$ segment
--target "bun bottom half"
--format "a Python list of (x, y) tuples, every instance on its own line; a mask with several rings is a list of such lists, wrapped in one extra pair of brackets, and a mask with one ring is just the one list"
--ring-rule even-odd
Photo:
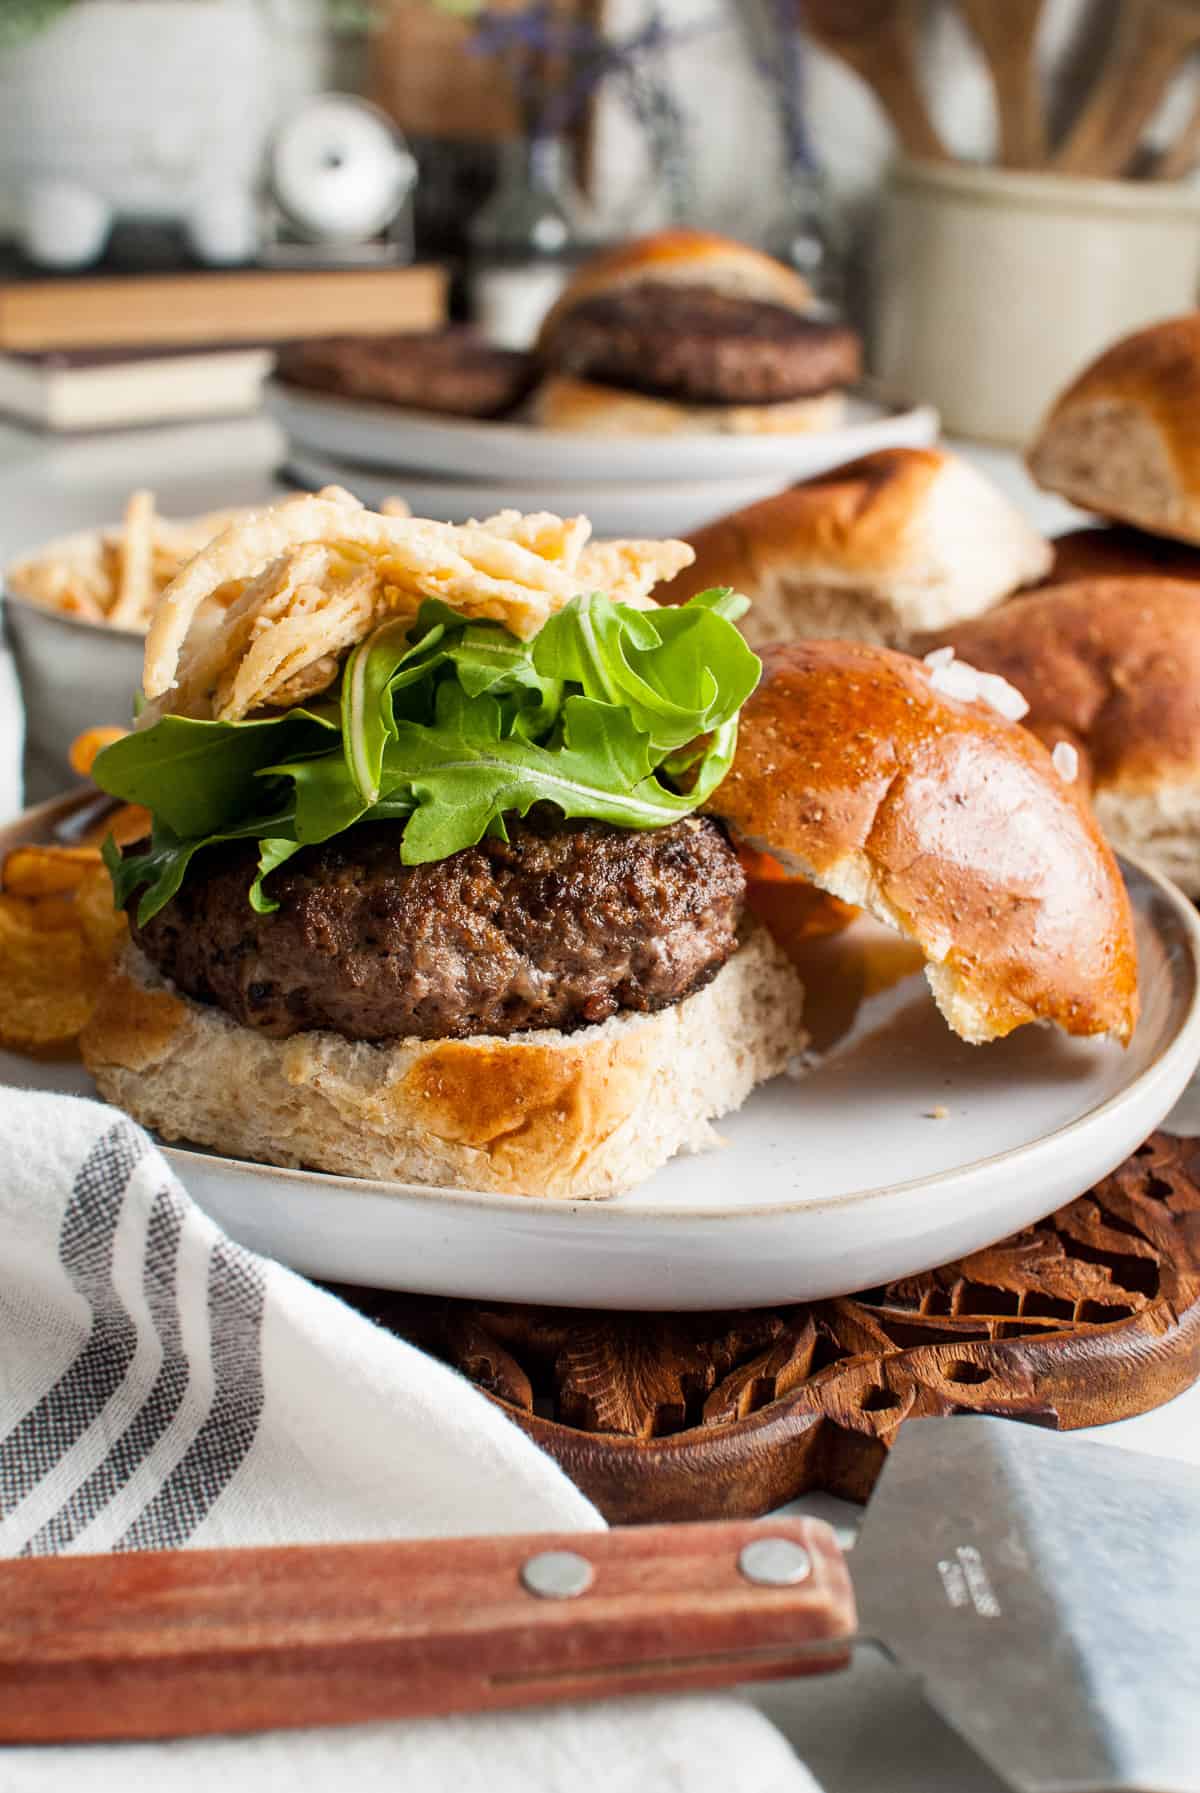
[(800, 399), (757, 404), (706, 404), (678, 402), (565, 375), (547, 375), (530, 400), (530, 419), (545, 430), (608, 436), (648, 436), (681, 434), (784, 435), (807, 434), (840, 428), (846, 419), (845, 395), (839, 389)]
[(400, 1040), (383, 1046), (351, 1041), (331, 1032), (305, 1032), (279, 1041), (235, 1022), (222, 1011), (180, 996), (133, 946), (115, 967), (81, 1042), (84, 1061), (101, 1095), (159, 1134), (265, 1164), (475, 1191), (573, 1200), (612, 1196), (642, 1181), (678, 1152), (700, 1152), (720, 1143), (712, 1120), (740, 1106), (755, 1086), (782, 1071), (807, 1040), (802, 1025), (803, 987), (797, 974), (765, 931), (755, 925), (711, 984), (654, 1015), (627, 1013), (569, 1035), (549, 1031), (442, 1041)]

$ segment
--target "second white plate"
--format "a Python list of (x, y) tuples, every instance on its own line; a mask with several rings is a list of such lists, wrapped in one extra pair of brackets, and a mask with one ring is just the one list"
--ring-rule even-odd
[(311, 491), (332, 484), (344, 487), (373, 509), (392, 494), (406, 498), (414, 515), (454, 523), (485, 517), (504, 509), (547, 510), (561, 516), (587, 515), (597, 536), (677, 537), (779, 490), (783, 482), (775, 475), (739, 479), (577, 484), (555, 481), (540, 482), (534, 487), (501, 479), (489, 482), (434, 474), (380, 470), (297, 447), (289, 452), (281, 476)]
[(272, 382), (265, 388), (267, 408), (285, 431), (291, 452), (313, 453), (397, 473), (420, 471), (507, 485), (526, 483), (539, 487), (529, 498), (529, 508), (547, 509), (544, 488), (549, 485), (613, 482), (625, 486), (647, 481), (721, 481), (774, 480), (780, 485), (817, 474), (876, 449), (895, 446), (926, 447), (936, 439), (940, 420), (932, 407), (900, 408), (857, 397), (850, 399), (847, 424), (839, 429), (791, 435), (680, 434), (665, 437), (592, 435), (544, 430), (525, 423), (449, 418), (370, 401), (345, 399)]

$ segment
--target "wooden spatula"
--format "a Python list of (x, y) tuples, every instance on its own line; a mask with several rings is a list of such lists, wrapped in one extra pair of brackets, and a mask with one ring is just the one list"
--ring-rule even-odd
[(930, 120), (916, 75), (919, 20), (918, 0), (801, 0), (798, 9), (799, 22), (810, 38), (851, 67), (872, 90), (891, 123), (903, 148), (912, 156), (938, 160), (949, 160), (949, 153)]
[(983, 54), (994, 88), (1001, 162), (1013, 167), (1034, 167), (1045, 161), (1047, 144), (1043, 102), (1035, 63), (1035, 42), (1044, 0), (958, 0), (959, 8)]
[(1186, 56), (1200, 44), (1200, 0), (1122, 0), (1116, 37), (1095, 90), (1051, 166), (1058, 172), (1101, 177), (1119, 176), (1135, 152), (1144, 129), (1162, 101), (1170, 83)]

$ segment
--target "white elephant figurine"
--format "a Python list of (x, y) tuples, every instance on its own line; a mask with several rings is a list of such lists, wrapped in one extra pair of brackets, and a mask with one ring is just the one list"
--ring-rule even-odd
[(116, 218), (133, 218), (179, 224), (199, 259), (217, 264), (251, 260), (257, 247), (257, 192), (265, 144), (276, 118), (269, 28), (256, 0), (92, 0), (71, 8), (30, 41), (0, 57), (0, 172), (17, 201), (14, 229), (27, 256), (38, 265), (64, 269), (88, 265), (99, 257)]

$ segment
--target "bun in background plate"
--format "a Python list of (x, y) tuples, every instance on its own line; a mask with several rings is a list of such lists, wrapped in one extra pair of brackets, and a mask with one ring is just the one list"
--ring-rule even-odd
[(655, 594), (661, 602), (679, 603), (709, 586), (729, 584), (752, 599), (752, 607), (740, 625), (752, 644), (834, 636), (902, 647), (921, 631), (936, 629), (983, 611), (1022, 585), (1034, 583), (1050, 569), (1049, 546), (1004, 495), (962, 458), (935, 448), (885, 448), (734, 512), (689, 535), (697, 560)]
[(1183, 579), (1200, 580), (1200, 549), (1128, 527), (1095, 524), (1062, 534), (1051, 541), (1054, 560), (1044, 584), (1060, 585), (1085, 580), (1141, 578), (1178, 580)]
[(1053, 405), (1028, 456), (1029, 469), (1040, 485), (1085, 509), (1153, 533), (1200, 544), (1200, 311), (1155, 325), (1122, 339), (1087, 367)]
[(1193, 896), (1200, 896), (1200, 586), (1180, 580), (1142, 577), (1068, 583), (1017, 598), (993, 613), (947, 632), (945, 639), (966, 661), (1006, 678), (1021, 691), (1031, 706), (1025, 723), (1051, 745), (1064, 741), (1078, 752), (1080, 784), (1089, 786), (1097, 819), (1117, 850), (1138, 856)]

